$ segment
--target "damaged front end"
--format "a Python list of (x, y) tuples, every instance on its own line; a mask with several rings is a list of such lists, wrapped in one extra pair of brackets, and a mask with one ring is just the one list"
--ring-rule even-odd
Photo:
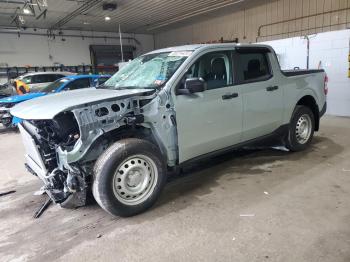
[(42, 190), (46, 192), (55, 203), (67, 208), (77, 207), (85, 205), (87, 193), (90, 188), (93, 177), (93, 166), (97, 158), (113, 143), (119, 139), (130, 137), (141, 130), (151, 137), (160, 147), (168, 157), (169, 164), (175, 163), (177, 154), (174, 140), (176, 129), (174, 121), (174, 111), (169, 105), (168, 97), (164, 93), (160, 94), (153, 91), (147, 91), (132, 94), (115, 99), (109, 99), (88, 103), (64, 110), (57, 114), (52, 119), (44, 120), (25, 120), (19, 125), (26, 151), (26, 166), (29, 171), (40, 178), (44, 183)]
[(60, 204), (65, 207), (70, 207), (81, 206), (85, 204), (86, 200), (87, 181), (85, 171), (78, 166), (72, 164), (67, 168), (59, 168), (59, 161), (57, 153), (58, 147), (67, 150), (74, 147), (74, 145), (79, 138), (79, 128), (72, 112), (60, 114), (52, 120), (23, 121), (19, 126), (26, 151), (26, 163), (25, 165), (29, 172), (39, 177), (45, 183), (41, 190), (46, 192), (54, 202)]

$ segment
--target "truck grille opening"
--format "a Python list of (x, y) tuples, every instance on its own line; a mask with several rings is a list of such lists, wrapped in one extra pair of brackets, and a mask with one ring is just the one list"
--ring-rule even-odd
[[(75, 118), (73, 113), (69, 112), (65, 112), (58, 115), (52, 120), (39, 120), (31, 121), (28, 123), (24, 122), (24, 126), (28, 128), (25, 129), (31, 130), (31, 134), (36, 137), (36, 142), (40, 148), (40, 152), (45, 164), (48, 171), (51, 171), (57, 167), (57, 162), (56, 151), (57, 147), (61, 147), (69, 152), (73, 148), (76, 142), (80, 138), (79, 128), (78, 124)], [(29, 126), (35, 127), (34, 129)]]

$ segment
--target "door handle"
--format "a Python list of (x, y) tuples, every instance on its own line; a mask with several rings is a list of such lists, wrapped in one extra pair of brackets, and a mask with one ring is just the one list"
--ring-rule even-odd
[(273, 91), (277, 90), (279, 87), (277, 86), (270, 86), (265, 89), (270, 92)]
[(225, 100), (232, 99), (238, 97), (238, 93), (234, 93), (230, 94), (226, 94), (222, 96), (222, 99)]

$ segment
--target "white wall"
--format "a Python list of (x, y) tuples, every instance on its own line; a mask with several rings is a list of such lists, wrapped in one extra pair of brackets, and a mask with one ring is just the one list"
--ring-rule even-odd
[[(39, 36), (27, 35), (21, 34), (20, 38), (15, 34), (0, 34), (0, 66), (4, 66), (6, 64), (9, 66), (23, 66), (27, 65), (34, 66), (51, 66), (54, 62), (66, 65), (72, 65), (91, 64), (89, 48), (89, 45), (94, 44), (119, 45), (119, 39), (84, 38), (64, 37), (67, 40), (63, 42), (59, 36), (54, 40), (49, 40), (47, 36)], [(135, 55), (137, 55), (150, 51), (154, 49), (154, 40), (152, 35), (136, 34), (122, 34), (126, 37), (135, 37), (141, 44), (135, 44), (133, 40), (125, 40), (122, 42), (126, 45), (135, 45), (136, 47)], [(81, 34), (86, 35), (118, 37), (118, 35), (114, 33), (101, 33), (65, 31), (64, 34)], [(27, 31), (32, 32), (29, 28)], [(49, 58), (51, 54), (52, 59)]]
[[(348, 72), (349, 66), (348, 57), (350, 53), (350, 30), (340, 30), (342, 31), (337, 31), (318, 34), (310, 37), (310, 69), (317, 68), (320, 62), (322, 63), (322, 68), (324, 68), (329, 78), (329, 92), (327, 100), (328, 102), (328, 107), (327, 114), (342, 116), (350, 116), (350, 78), (348, 78)], [(306, 68), (306, 56), (307, 44), (306, 40), (297, 37), (287, 39), (263, 42), (273, 47), (280, 58), (281, 67), (284, 69), (292, 68), (296, 66), (302, 68)]]

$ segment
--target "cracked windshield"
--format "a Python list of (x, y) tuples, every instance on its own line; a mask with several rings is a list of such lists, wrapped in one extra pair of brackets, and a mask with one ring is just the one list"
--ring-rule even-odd
[(176, 52), (172, 52), (149, 54), (137, 58), (126, 65), (106, 82), (102, 88), (105, 87), (113, 89), (134, 89), (138, 88), (151, 89), (157, 89), (163, 86), (192, 52), (190, 51), (181, 51)]

